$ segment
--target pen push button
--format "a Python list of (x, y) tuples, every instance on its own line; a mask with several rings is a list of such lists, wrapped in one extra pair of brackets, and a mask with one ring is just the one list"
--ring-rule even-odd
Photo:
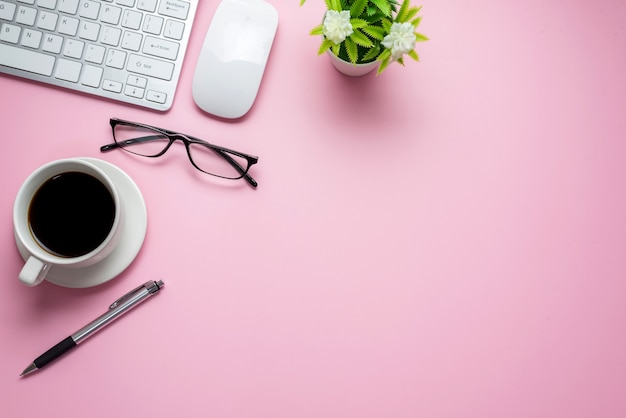
[(113, 309), (132, 298), (137, 292), (144, 288), (151, 294), (155, 293), (165, 284), (161, 280), (157, 282), (151, 280), (141, 285), (130, 291), (118, 299), (109, 306), (109, 309)]

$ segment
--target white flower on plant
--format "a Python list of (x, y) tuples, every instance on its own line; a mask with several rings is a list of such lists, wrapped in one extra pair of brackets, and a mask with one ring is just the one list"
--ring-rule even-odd
[(404, 54), (412, 51), (415, 47), (416, 40), (415, 27), (409, 22), (400, 23), (394, 22), (391, 27), (390, 32), (383, 40), (381, 43), (384, 47), (391, 50), (392, 58), (394, 60), (401, 58)]
[(353, 33), (353, 29), (350, 20), (350, 12), (346, 10), (340, 12), (333, 10), (327, 10), (323, 23), (323, 35), (335, 44), (339, 44), (344, 41), (347, 37)]

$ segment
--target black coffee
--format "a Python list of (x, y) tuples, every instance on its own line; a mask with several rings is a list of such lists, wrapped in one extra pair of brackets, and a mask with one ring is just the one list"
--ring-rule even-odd
[(55, 176), (42, 184), (33, 197), (30, 204), (28, 216), (31, 231), (36, 241), (47, 251), (60, 257), (77, 257), (88, 253), (97, 248), (107, 237), (113, 225), (115, 216), (115, 207), (112, 195), (102, 182), (89, 174), (78, 172), (66, 172)]

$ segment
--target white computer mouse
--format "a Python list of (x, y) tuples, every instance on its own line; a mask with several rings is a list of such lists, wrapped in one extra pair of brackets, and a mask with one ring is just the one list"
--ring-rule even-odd
[(249, 111), (257, 95), (278, 25), (278, 13), (274, 7), (262, 0), (222, 0), (217, 8), (207, 32), (197, 64), (192, 84), (193, 97), (197, 105), (206, 112), (220, 117), (233, 119), (241, 117)]

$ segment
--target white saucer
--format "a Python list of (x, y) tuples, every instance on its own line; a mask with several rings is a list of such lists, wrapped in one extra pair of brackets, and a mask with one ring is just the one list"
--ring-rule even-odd
[[(114, 278), (126, 269), (136, 257), (143, 243), (147, 229), (147, 212), (145, 202), (139, 189), (135, 183), (124, 171), (110, 163), (98, 159), (85, 157), (81, 159), (92, 163), (109, 175), (121, 194), (126, 217), (124, 230), (119, 242), (111, 254), (101, 261), (89, 267), (75, 269), (57, 266), (52, 267), (47, 275), (45, 280), (60, 286), (74, 288), (85, 288), (100, 285)], [(25, 261), (30, 255), (16, 239), (18, 249)]]

